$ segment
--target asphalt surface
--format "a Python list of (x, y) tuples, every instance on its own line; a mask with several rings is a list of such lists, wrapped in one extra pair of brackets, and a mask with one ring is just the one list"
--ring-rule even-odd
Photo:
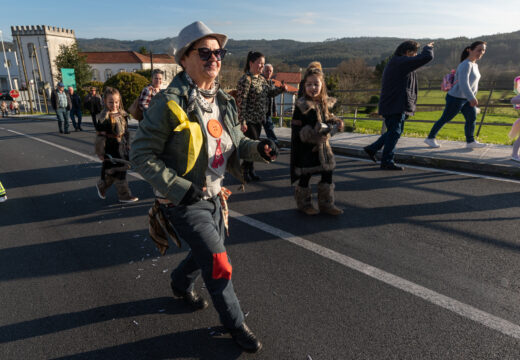
[[(94, 185), (100, 173), (100, 163), (93, 160), (93, 128), (85, 125), (85, 131), (60, 136), (55, 120), (0, 119), (0, 179), (8, 191), (8, 200), (0, 205), (0, 359), (356, 359), (520, 359), (520, 290), (519, 183), (407, 167), (404, 172), (386, 172), (370, 162), (338, 157), (335, 174), (337, 204), (346, 212), (337, 218), (322, 215), (307, 217), (296, 211), (288, 176), (289, 151), (282, 151), (277, 163), (257, 166), (263, 181), (248, 185), (243, 193), (234, 179), (225, 182), (233, 192), (229, 203), (232, 213), (227, 249), (233, 264), (233, 282), (249, 325), (265, 345), (258, 355), (242, 353), (220, 326), (214, 307), (193, 313), (180, 301), (173, 299), (169, 288), (169, 273), (186, 254), (187, 248), (171, 249), (162, 258), (147, 235), (147, 211), (152, 202), (152, 191), (147, 183), (129, 175), (130, 188), (142, 200), (132, 205), (119, 206), (114, 189), (109, 190), (106, 201), (98, 198)], [(346, 264), (350, 259), (368, 268), (364, 273)], [(400, 286), (393, 280), (401, 279), (409, 285)], [(207, 297), (201, 282), (196, 287)]]

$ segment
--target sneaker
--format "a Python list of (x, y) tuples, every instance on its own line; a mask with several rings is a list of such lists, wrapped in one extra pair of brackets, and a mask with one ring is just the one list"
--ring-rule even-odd
[(133, 196), (128, 199), (119, 199), (119, 202), (122, 203), (129, 203), (136, 202), (140, 199), (137, 197), (135, 197)]
[(390, 163), (386, 164), (381, 164), (380, 168), (383, 170), (396, 170), (400, 171), (403, 170), (403, 167), (399, 166), (394, 163)]
[(2, 195), (4, 196), (0, 196), (0, 202), (5, 202), (7, 199), (7, 195)]
[(474, 142), (467, 143), (466, 146), (468, 148), (482, 148), (487, 146), (487, 144), (484, 144), (477, 141), (472, 141)]
[(426, 138), (424, 141), (429, 147), (434, 148), (440, 148), (441, 146), (436, 140), (435, 138)]
[(240, 347), (246, 351), (251, 353), (255, 353), (259, 351), (262, 347), (261, 343), (254, 334), (248, 327), (244, 322), (239, 328), (229, 330), (230, 333), (233, 339)]
[(96, 184), (96, 186), (97, 192), (99, 197), (104, 200), (105, 199), (106, 199), (105, 193), (100, 189), (98, 184)]
[(516, 156), (512, 156), (511, 159), (512, 160), (516, 162), (520, 162), (520, 157)]

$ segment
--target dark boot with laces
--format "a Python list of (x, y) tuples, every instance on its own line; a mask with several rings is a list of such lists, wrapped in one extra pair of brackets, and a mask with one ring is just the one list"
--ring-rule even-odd
[(202, 297), (193, 290), (188, 292), (177, 289), (171, 281), (171, 286), (173, 294), (175, 298), (181, 298), (194, 310), (200, 310), (204, 309), (208, 306), (208, 302)]
[(230, 333), (234, 341), (244, 350), (251, 353), (256, 353), (262, 348), (262, 344), (244, 322), (239, 328), (229, 330)]

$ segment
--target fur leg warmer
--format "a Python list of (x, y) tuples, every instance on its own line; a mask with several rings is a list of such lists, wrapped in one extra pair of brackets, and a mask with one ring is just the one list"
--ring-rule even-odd
[(308, 215), (315, 215), (319, 213), (319, 212), (312, 204), (311, 187), (305, 187), (295, 186), (295, 199), (297, 204), (297, 208), (301, 211)]
[(326, 213), (330, 215), (340, 215), (344, 211), (335, 206), (334, 201), (334, 188), (335, 188), (334, 184), (322, 183), (318, 183), (318, 200), (319, 208), (321, 212)]

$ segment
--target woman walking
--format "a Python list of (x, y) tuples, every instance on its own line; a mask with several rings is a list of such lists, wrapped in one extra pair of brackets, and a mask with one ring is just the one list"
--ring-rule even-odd
[(486, 42), (482, 41), (476, 41), (464, 49), (461, 56), (461, 61), (457, 68), (454, 81), (454, 85), (446, 96), (446, 105), (441, 117), (433, 126), (425, 142), (429, 146), (433, 148), (439, 148), (440, 144), (435, 139), (437, 134), (444, 125), (455, 117), (461, 111), (465, 119), (465, 132), (467, 148), (478, 148), (487, 146), (475, 140), (474, 135), (476, 120), (478, 101), (476, 97), (478, 90), (478, 84), (481, 76), (478, 68), (477, 61), (480, 60), (486, 51)]
[[(265, 57), (262, 53), (250, 51), (248, 54), (244, 71), (245, 73), (239, 80), (237, 86), (237, 105), (239, 113), (239, 120), (241, 124), (241, 129), (247, 137), (258, 141), (269, 103), (269, 97), (274, 97), (287, 90), (286, 84), (279, 88), (271, 87), (264, 76), (261, 76), (265, 63)], [(253, 162), (244, 160), (242, 164), (243, 174), (245, 182), (254, 181), (261, 179), (255, 172)]]

